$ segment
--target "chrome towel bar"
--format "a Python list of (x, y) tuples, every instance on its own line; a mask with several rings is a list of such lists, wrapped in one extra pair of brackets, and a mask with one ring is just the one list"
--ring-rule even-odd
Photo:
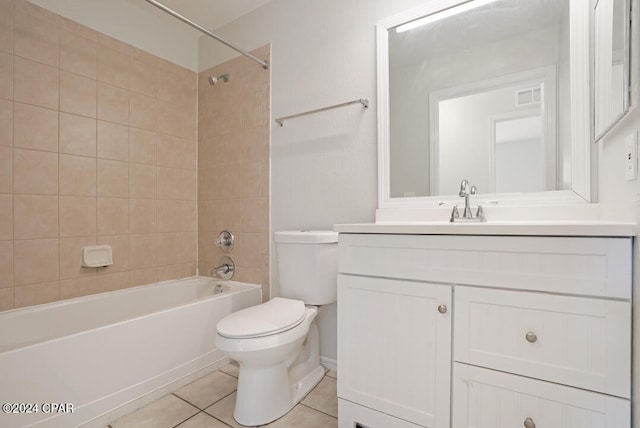
[(361, 98), (355, 100), (322, 108), (317, 109), (279, 118), (274, 120), (282, 127), (284, 125), (284, 121), (295, 118), (324, 111), (328, 110), (342, 107), (354, 104), (361, 104), (365, 108), (369, 108), (369, 100)]

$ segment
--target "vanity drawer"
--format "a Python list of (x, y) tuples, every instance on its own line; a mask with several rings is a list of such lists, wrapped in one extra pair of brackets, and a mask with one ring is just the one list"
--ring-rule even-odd
[(630, 397), (631, 311), (630, 302), (526, 292), (457, 286), (454, 293), (454, 360), (475, 365), (550, 381), (626, 398)]
[(466, 285), (540, 291), (553, 293), (624, 299), (631, 299), (631, 248), (631, 238), (578, 237), (467, 236), (463, 235), (413, 235), (349, 234), (341, 233), (339, 239), (339, 273)]
[(424, 426), (415, 424), (390, 415), (385, 413), (380, 412), (364, 406), (359, 405), (348, 400), (338, 399), (338, 428), (423, 428)]
[(597, 393), (471, 366), (464, 364), (454, 363), (453, 400), (455, 404), (452, 414), (452, 428), (471, 428), (553, 427), (572, 428), (596, 427), (601, 428), (621, 428), (630, 426), (630, 404), (628, 400)]

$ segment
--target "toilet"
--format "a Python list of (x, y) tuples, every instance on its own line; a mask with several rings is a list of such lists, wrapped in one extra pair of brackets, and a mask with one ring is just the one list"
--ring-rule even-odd
[(240, 425), (253, 426), (267, 424), (289, 412), (324, 376), (325, 370), (320, 364), (319, 349), (319, 335), (314, 320), (318, 313), (318, 306), (334, 303), (337, 298), (337, 281), (338, 233), (331, 231), (283, 231), (274, 233), (281, 297), (274, 297), (268, 302), (232, 313), (217, 323), (216, 346), (239, 364), (239, 371), (234, 418)]

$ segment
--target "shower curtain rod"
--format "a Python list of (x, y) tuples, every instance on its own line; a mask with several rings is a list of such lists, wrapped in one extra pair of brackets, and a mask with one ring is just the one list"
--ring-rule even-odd
[(183, 16), (159, 2), (155, 0), (145, 0), (149, 3), (164, 11), (194, 28), (211, 37), (248, 58), (260, 64), (264, 69), (268, 69), (269, 65), (268, 61), (260, 59), (246, 51), (233, 45), (221, 37)]

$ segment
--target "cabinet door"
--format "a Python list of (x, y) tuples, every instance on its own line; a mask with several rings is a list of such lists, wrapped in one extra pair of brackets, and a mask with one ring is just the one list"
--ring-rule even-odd
[(454, 363), (454, 387), (452, 417), (452, 428), (511, 428), (515, 427), (562, 428), (621, 428), (630, 426), (630, 404), (628, 400), (592, 392), (459, 363)]
[(338, 393), (339, 397), (422, 426), (438, 428), (449, 427), (451, 334), (451, 290), (450, 286), (399, 280), (343, 275), (338, 277), (338, 364), (340, 368), (338, 383)]

